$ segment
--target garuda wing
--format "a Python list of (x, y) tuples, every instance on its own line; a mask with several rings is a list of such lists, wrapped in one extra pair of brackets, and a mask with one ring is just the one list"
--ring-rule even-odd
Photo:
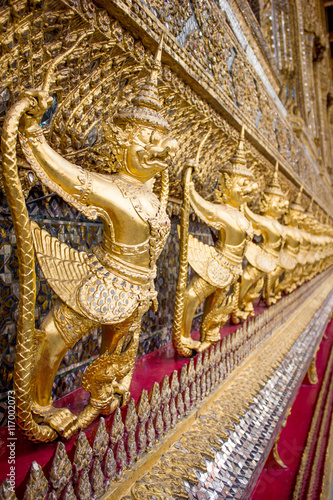
[(40, 228), (37, 224), (32, 222), (31, 225), (35, 249), (38, 261), (45, 278), (50, 286), (63, 302), (76, 312), (93, 321), (104, 324), (118, 323), (129, 317), (143, 300), (148, 302), (156, 297), (156, 292), (153, 285), (153, 281), (144, 286), (138, 285), (134, 286), (131, 282), (113, 272), (114, 270), (100, 262), (95, 254), (78, 251), (61, 242), (56, 238), (51, 236), (47, 231)]
[(279, 262), (279, 256), (273, 255), (257, 244), (250, 242), (247, 246), (245, 256), (251, 265), (256, 268), (263, 272), (268, 273), (273, 272), (276, 268)]
[(191, 266), (196, 272), (200, 276), (213, 286), (220, 288), (223, 288), (232, 283), (235, 279), (235, 275), (234, 270), (229, 267), (223, 256), (218, 253), (214, 247), (203, 243), (189, 234), (188, 247), (188, 261)]
[(63, 301), (75, 311), (80, 313), (76, 299), (76, 291), (79, 283), (91, 272), (88, 260), (88, 255), (86, 252), (78, 251), (59, 241), (56, 237), (52, 237), (47, 231), (42, 229), (35, 223), (31, 221), (31, 227), (36, 254), (40, 266), (45, 278), (52, 289), (59, 297)]

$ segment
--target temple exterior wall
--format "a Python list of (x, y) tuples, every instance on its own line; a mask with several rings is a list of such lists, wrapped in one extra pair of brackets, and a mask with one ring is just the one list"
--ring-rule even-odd
[[(5, 116), (26, 90), (40, 88), (53, 61), (82, 39), (74, 51), (53, 68), (49, 94), (54, 99), (39, 123), (49, 146), (64, 159), (100, 177), (119, 172), (119, 159), (108, 135), (117, 117), (128, 109), (154, 69), (154, 55), (163, 34), (163, 46), (157, 89), (160, 102), (159, 117), (169, 123), (169, 134), (180, 145), (170, 163), (166, 207), (172, 228), (157, 262), (155, 284), (159, 309), (143, 312), (130, 402), (122, 411), (91, 424), (87, 432), (60, 445), (50, 444), (45, 456), (43, 445), (37, 444), (35, 474), (22, 468), (16, 483), (16, 496), (23, 499), (24, 491), (45, 491), (43, 498), (59, 498), (65, 487), (61, 482), (61, 466), (69, 470), (67, 452), (71, 462), (65, 498), (109, 498), (179, 498), (201, 498), (208, 491), (211, 498), (250, 498), (263, 466), (321, 342), (333, 308), (331, 255), (329, 250), (309, 273), (313, 279), (301, 281), (272, 306), (263, 306), (263, 291), (254, 306), (255, 318), (244, 322), (237, 331), (228, 320), (221, 329), (221, 342), (190, 360), (171, 351), (180, 256), (180, 231), (184, 202), (183, 169), (200, 152), (193, 180), (195, 191), (204, 201), (212, 204), (220, 175), (226, 165), (234, 165), (240, 142), (240, 130), (245, 129), (243, 144), (247, 167), (259, 188), (247, 205), (254, 214), (261, 213), (261, 197), (274, 175), (288, 202), (296, 201), (315, 218), (317, 235), (332, 238), (333, 206), (333, 95), (332, 62), (324, 7), (319, 0), (178, 0), (172, 1), (150, 0), (33, 0), (0, 0), (0, 131), (6, 127)], [(27, 159), (23, 142), (17, 144), (17, 170), (30, 220), (69, 247), (89, 255), (94, 245), (101, 245), (106, 226), (102, 216), (93, 218), (48, 184)], [(8, 402), (13, 390), (19, 301), (21, 294), (17, 230), (14, 226), (2, 168), (0, 172), (0, 424), (3, 440), (9, 422)], [(100, 357), (102, 323), (94, 327), (67, 350), (55, 375), (51, 396), (56, 405), (64, 401), (83, 400), (82, 380), (86, 368)], [(36, 258), (36, 295), (34, 315), (36, 332), (59, 299)], [(189, 216), (189, 233), (211, 248), (219, 237), (220, 229), (207, 223), (192, 206)], [(205, 312), (202, 300), (192, 320), (191, 333), (199, 331)], [(162, 375), (158, 352), (167, 359), (175, 355), (175, 365), (167, 365)], [(153, 190), (158, 197), (163, 190), (163, 177), (157, 174)], [(9, 493), (7, 482), (0, 492), (1, 498), (17, 498)], [(139, 383), (148, 369), (153, 371), (146, 386)], [(196, 275), (193, 266), (186, 269), (188, 284)], [(252, 242), (259, 245), (263, 240), (257, 230)], [(197, 432), (204, 439), (201, 448), (194, 437)], [(208, 477), (215, 477), (215, 486), (207, 486)], [(186, 478), (178, 452), (189, 471)], [(50, 480), (50, 467), (54, 461), (54, 478)], [(164, 485), (162, 489), (155, 484), (158, 477)], [(250, 259), (242, 259), (243, 271)]]

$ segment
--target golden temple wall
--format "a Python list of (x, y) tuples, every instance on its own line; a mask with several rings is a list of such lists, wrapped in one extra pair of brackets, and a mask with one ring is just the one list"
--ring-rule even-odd
[[(52, 147), (64, 157), (94, 172), (106, 173), (116, 170), (116, 161), (102, 123), (110, 123), (115, 113), (126, 106), (149, 73), (160, 36), (164, 34), (162, 69), (158, 84), (160, 97), (163, 104), (161, 113), (168, 121), (181, 146), (171, 167), (168, 211), (172, 221), (171, 234), (158, 263), (157, 289), (160, 307), (156, 314), (149, 312), (144, 316), (138, 358), (170, 343), (178, 265), (179, 241), (177, 231), (183, 194), (181, 176), (185, 161), (195, 157), (199, 144), (207, 132), (211, 131), (200, 156), (200, 169), (196, 172), (195, 185), (199, 194), (206, 199), (211, 200), (220, 167), (230, 160), (235, 151), (241, 126), (245, 125), (245, 145), (247, 161), (261, 189), (250, 207), (257, 210), (260, 195), (272, 173), (276, 161), (280, 163), (279, 178), (283, 190), (292, 200), (303, 184), (302, 204), (306, 208), (314, 197), (314, 211), (319, 220), (333, 222), (332, 70), (323, 9), (319, 1), (294, 0), (253, 2), (252, 8), (246, 0), (189, 0), (183, 1), (141, 0), (46, 0), (42, 1), (14, 0), (10, 2), (0, 0), (0, 127), (8, 110), (17, 100), (23, 90), (41, 86), (49, 62), (63, 52), (84, 32), (91, 31), (90, 37), (56, 68), (51, 93), (54, 97), (54, 105), (44, 116), (42, 123), (47, 129), (47, 138)], [(19, 173), (31, 219), (39, 223), (62, 241), (82, 251), (101, 240), (102, 223), (90, 221), (44, 187), (18, 149)], [(0, 211), (0, 300), (1, 342), (0, 398), (1, 426), (6, 425), (6, 404), (8, 391), (12, 388), (17, 310), (19, 291), (15, 237), (5, 196), (2, 191)], [(99, 355), (98, 331), (94, 332), (80, 341), (64, 358), (54, 385), (53, 395), (58, 398), (80, 386), (84, 370), (90, 361)], [(37, 298), (35, 315), (37, 327), (54, 302), (55, 297), (37, 264)], [(211, 235), (206, 225), (192, 213), (191, 231), (211, 243)], [(159, 178), (154, 189), (159, 189)]]

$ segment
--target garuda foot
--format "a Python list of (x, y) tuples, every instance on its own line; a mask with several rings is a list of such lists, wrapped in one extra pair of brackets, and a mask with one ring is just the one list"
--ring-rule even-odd
[(120, 383), (115, 383), (113, 387), (115, 392), (111, 401), (106, 404), (100, 412), (104, 415), (111, 415), (115, 411), (117, 407), (121, 407), (127, 403), (130, 399), (131, 395), (128, 389), (128, 384), (124, 385), (124, 386)]
[(115, 395), (115, 398), (109, 403), (101, 410), (101, 414), (105, 416), (111, 415), (117, 408), (117, 407), (121, 407), (123, 404), (123, 399), (121, 396)]
[(265, 304), (268, 306), (270, 306), (276, 303), (277, 300), (273, 295), (265, 298)]
[(51, 405), (43, 407), (35, 404), (33, 407), (33, 415), (36, 422), (46, 424), (58, 432), (61, 437), (68, 439), (74, 434), (77, 429), (77, 424), (78, 420), (76, 415), (73, 414), (70, 410), (66, 408), (62, 408), (58, 409)]
[(255, 316), (254, 308), (252, 303), (247, 303), (249, 304), (245, 305), (244, 310), (243, 312), (248, 316), (246, 317), (251, 317)]
[(200, 341), (196, 341), (190, 337), (190, 338), (181, 337), (181, 341), (183, 346), (186, 348), (191, 349), (197, 351), (199, 350), (201, 346), (201, 342)]
[(293, 284), (291, 285), (284, 290), (285, 295), (286, 294), (289, 294), (293, 292), (296, 289), (297, 285), (295, 284)]
[(212, 345), (213, 344), (217, 342), (207, 341), (203, 341), (204, 342), (201, 342), (200, 346), (197, 350), (199, 351), (197, 352), (202, 352)]
[(239, 309), (238, 309), (232, 313), (231, 316), (231, 320), (233, 324), (238, 324), (242, 321), (246, 321), (249, 315), (249, 312), (247, 311), (243, 311)]

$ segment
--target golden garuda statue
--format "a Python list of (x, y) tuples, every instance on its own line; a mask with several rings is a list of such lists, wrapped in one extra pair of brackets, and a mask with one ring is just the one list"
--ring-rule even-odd
[(329, 216), (326, 216), (326, 220), (323, 220), (321, 224), (321, 243), (322, 241), (320, 257), (321, 255), (321, 263), (319, 272), (323, 272), (330, 264), (331, 259), (332, 255), (332, 227), (328, 224), (329, 220)]
[(314, 275), (322, 272), (326, 267), (327, 257), (330, 253), (330, 247), (331, 239), (329, 236), (330, 229), (323, 223), (323, 215), (317, 219), (315, 227), (316, 244), (316, 248), (314, 270)]
[[(17, 238), (20, 276), (20, 305), (17, 329), (17, 346), (14, 382), (17, 404), (17, 422), (22, 431), (29, 439), (37, 441), (52, 441), (60, 435), (67, 438), (88, 425), (102, 412), (107, 414), (126, 401), (133, 372), (141, 327), (141, 316), (153, 305), (157, 305), (154, 284), (156, 273), (156, 261), (169, 234), (170, 224), (166, 211), (168, 195), (168, 164), (178, 147), (177, 142), (168, 136), (169, 124), (160, 114), (161, 106), (157, 86), (162, 50), (162, 41), (152, 65), (151, 74), (129, 105), (117, 112), (105, 135), (113, 142), (113, 151), (120, 167), (116, 174), (107, 175), (91, 172), (66, 160), (50, 147), (39, 124), (43, 114), (50, 105), (49, 88), (53, 69), (61, 61), (57, 57), (48, 73), (43, 89), (27, 91), (9, 111), (4, 125), (2, 145), (4, 182)], [(102, 243), (92, 247), (89, 253), (71, 248), (29, 220), (17, 172), (16, 149), (18, 131), (23, 152), (30, 165), (43, 184), (90, 219), (100, 218), (103, 223)], [(63, 356), (83, 336), (98, 326), (102, 327), (102, 355), (89, 366), (84, 375), (82, 385), (90, 394), (89, 403), (77, 417), (67, 408), (57, 409), (52, 405), (51, 392), (53, 381)], [(36, 331), (34, 317), (36, 292), (35, 275), (35, 255), (49, 285), (60, 298)], [(151, 181), (158, 172), (162, 172), (161, 194), (159, 199), (151, 190)]]
[[(282, 293), (291, 293), (297, 286), (299, 279), (299, 270), (303, 268), (297, 264), (299, 264), (299, 257), (303, 258), (302, 250), (303, 238), (302, 233), (298, 226), (303, 214), (303, 208), (301, 202), (302, 185), (295, 200), (290, 203), (288, 212), (284, 215), (285, 231), (285, 243), (280, 255), (280, 267), (275, 275), (275, 282), (273, 295), (274, 297), (274, 301), (282, 297)], [(282, 280), (279, 279), (282, 275)]]
[(318, 270), (318, 246), (319, 242), (317, 237), (318, 227), (318, 222), (315, 215), (312, 210), (313, 206), (314, 199), (312, 198), (309, 205), (304, 213), (299, 225), (302, 230), (306, 231), (309, 236), (310, 240), (310, 248), (307, 256), (307, 260), (305, 268), (303, 272), (303, 281), (309, 281), (317, 274)]
[[(200, 147), (197, 156), (197, 160), (185, 166), (184, 173), (184, 200), (182, 211), (180, 234), (180, 263), (176, 296), (173, 330), (173, 343), (178, 353), (185, 356), (191, 355), (192, 350), (201, 351), (220, 339), (220, 328), (226, 322), (234, 304), (228, 293), (233, 285), (237, 283), (242, 274), (242, 263), (247, 244), (252, 240), (253, 234), (252, 225), (240, 210), (243, 205), (251, 200), (258, 186), (253, 177), (253, 173), (246, 166), (244, 147), (244, 128), (243, 126), (236, 151), (230, 163), (223, 166), (219, 174), (218, 187), (215, 193), (216, 203), (205, 200), (196, 191), (191, 179), (193, 170), (198, 166)], [(190, 205), (201, 220), (218, 231), (218, 236), (215, 246), (204, 244), (188, 233)], [(203, 317), (200, 330), (201, 335), (200, 342), (191, 338), (192, 322), (196, 309), (205, 300)], [(186, 287), (188, 262), (196, 273)]]
[[(266, 284), (264, 290), (263, 297), (267, 305), (275, 304), (278, 299), (281, 298), (282, 293), (278, 291), (280, 277), (286, 272), (286, 263), (291, 262), (293, 266), (295, 263), (295, 261), (292, 259), (287, 260), (285, 252), (281, 252), (278, 264), (274, 270), (267, 275)], [(300, 202), (303, 188), (302, 185), (296, 198), (289, 206), (289, 214), (294, 214), (293, 220), (295, 220), (296, 212), (297, 210), (297, 214), (301, 212), (302, 206)], [(304, 253), (298, 252), (300, 259), (296, 261), (300, 262), (304, 256)], [(286, 219), (286, 214), (284, 218), (284, 224), (291, 219)], [(301, 247), (305, 252), (305, 248)], [(303, 238), (301, 242), (305, 241)]]
[[(295, 199), (290, 205), (289, 218), (285, 220), (293, 227), (297, 226), (298, 232), (300, 233), (301, 239), (299, 250), (296, 256), (297, 260), (297, 264), (292, 271), (292, 277), (293, 283), (290, 289), (300, 286), (305, 280), (307, 275), (311, 269), (313, 262), (313, 257), (311, 249), (311, 234), (300, 227), (305, 217), (305, 212), (301, 200), (301, 196), (303, 189), (302, 185)], [(288, 278), (288, 273), (286, 272), (287, 280)], [(311, 266), (307, 266), (309, 262)]]
[(268, 183), (262, 194), (259, 205), (260, 214), (254, 214), (245, 203), (244, 208), (244, 214), (252, 224), (256, 235), (261, 236), (262, 241), (259, 243), (250, 242), (246, 250), (245, 256), (248, 262), (244, 270), (240, 286), (236, 309), (233, 311), (232, 320), (235, 323), (246, 320), (248, 316), (254, 316), (254, 311), (253, 302), (259, 297), (264, 284), (264, 279), (276, 270), (279, 264), (279, 258), (284, 239), (284, 226), (277, 220), (288, 210), (288, 202), (287, 198), (281, 189), (278, 179), (278, 163), (276, 163), (275, 171), (272, 178)]

